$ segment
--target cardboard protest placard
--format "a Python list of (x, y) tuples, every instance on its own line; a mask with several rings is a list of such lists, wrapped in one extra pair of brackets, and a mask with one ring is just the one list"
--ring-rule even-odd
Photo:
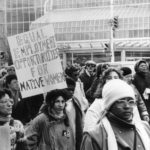
[(22, 95), (23, 98), (47, 92), (53, 89), (59, 88), (66, 88), (67, 86), (65, 80), (65, 78), (62, 67), (61, 62), (58, 51), (54, 34), (54, 30), (52, 25), (47, 25), (47, 26), (16, 35), (7, 38), (9, 43), (13, 61), (18, 79)]

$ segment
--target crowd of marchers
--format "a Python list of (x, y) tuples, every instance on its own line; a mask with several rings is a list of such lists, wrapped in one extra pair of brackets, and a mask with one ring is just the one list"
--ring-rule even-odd
[(22, 98), (18, 82), (17, 75), (13, 66), (9, 66), (0, 70), (0, 140), (1, 150), (140, 150), (150, 150), (150, 88), (150, 70), (149, 63), (145, 60), (142, 59), (137, 61), (134, 66), (135, 72), (133, 73), (130, 67), (113, 68), (107, 63), (96, 64), (92, 59), (85, 62), (84, 66), (80, 66), (79, 64), (74, 64), (67, 66), (64, 70), (66, 80), (67, 88), (50, 90), (49, 92), (25, 98)]

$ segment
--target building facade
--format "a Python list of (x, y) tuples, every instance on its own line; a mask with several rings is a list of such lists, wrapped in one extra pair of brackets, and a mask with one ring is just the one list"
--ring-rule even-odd
[[(10, 36), (28, 31), (29, 31), (29, 29), (31, 22), (44, 15), (44, 6), (45, 0), (1, 0), (0, 3), (0, 51), (8, 51), (9, 55), (11, 55), (9, 49), (8, 43), (7, 41), (7, 37)], [(8, 60), (11, 65), (12, 61), (10, 60)], [(2, 61), (1, 59), (0, 63)]]
[[(115, 61), (128, 60), (134, 60), (144, 58), (150, 60), (150, 0), (31, 0), (3, 0), (2, 4), (0, 8), (0, 14), (2, 20), (0, 24), (0, 33), (3, 33), (5, 39), (8, 35), (9, 36), (24, 32), (42, 26), (52, 23), (54, 27), (57, 42), (61, 58), (62, 58), (64, 66), (76, 62), (82, 64), (87, 60), (91, 59), (97, 62), (106, 62), (111, 60), (110, 48), (106, 49), (106, 45), (113, 43), (113, 52), (115, 57)], [(113, 39), (112, 36), (112, 18), (116, 16), (118, 17), (119, 26), (113, 33)]]
[[(64, 61), (64, 62), (71, 63), (79, 62), (80, 63), (84, 62), (89, 59), (92, 59), (98, 62), (110, 61), (111, 56), (110, 52), (105, 50), (106, 48), (105, 44), (109, 44), (113, 41), (113, 49), (115, 57), (115, 61), (128, 60), (135, 60), (143, 58), (150, 60), (150, 1), (148, 0), (47, 0), (45, 3), (45, 10), (44, 8), (45, 15), (31, 24), (31, 29), (51, 23), (54, 25), (54, 29), (56, 34), (56, 40), (57, 40), (60, 52)], [(112, 18), (116, 16), (118, 17), (119, 26), (113, 33), (113, 39), (111, 39)]]
[(8, 47), (6, 43), (6, 37), (7, 37), (5, 33), (6, 33), (5, 30), (6, 15), (5, 12), (5, 1), (0, 1), (0, 66), (4, 66), (6, 63), (6, 59), (2, 59), (5, 57), (1, 57), (1, 54), (5, 52), (4, 51), (6, 52), (8, 49), (7, 50)]

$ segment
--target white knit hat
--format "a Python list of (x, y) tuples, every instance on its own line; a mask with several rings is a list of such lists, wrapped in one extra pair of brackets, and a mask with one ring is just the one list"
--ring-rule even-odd
[(108, 110), (114, 102), (122, 98), (126, 97), (130, 97), (134, 99), (135, 101), (135, 94), (132, 87), (125, 82), (125, 81), (119, 79), (116, 79), (112, 80), (106, 83), (103, 88), (102, 93), (103, 102), (103, 106), (105, 110)]

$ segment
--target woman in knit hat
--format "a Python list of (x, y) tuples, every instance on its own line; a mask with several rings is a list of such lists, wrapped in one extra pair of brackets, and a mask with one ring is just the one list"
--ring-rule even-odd
[(114, 68), (108, 68), (108, 69), (104, 71), (101, 79), (101, 82), (98, 84), (97, 89), (93, 95), (95, 99), (96, 98), (93, 103), (92, 103), (87, 111), (86, 115), (85, 116), (84, 127), (84, 131), (89, 130), (94, 127), (97, 122), (99, 118), (99, 115), (101, 111), (102, 91), (104, 85), (108, 82), (115, 79), (123, 79), (123, 78), (120, 72)]
[(99, 122), (93, 129), (84, 133), (82, 142), (81, 146), (81, 150), (119, 150), (117, 149), (122, 150), (128, 149), (137, 150), (140, 148), (142, 150), (149, 150), (150, 148), (150, 127), (146, 122), (142, 121), (138, 121), (134, 120), (134, 109), (136, 105), (135, 96), (134, 92), (131, 86), (126, 83), (125, 81), (118, 79), (116, 79), (106, 83), (102, 91), (103, 104)]

